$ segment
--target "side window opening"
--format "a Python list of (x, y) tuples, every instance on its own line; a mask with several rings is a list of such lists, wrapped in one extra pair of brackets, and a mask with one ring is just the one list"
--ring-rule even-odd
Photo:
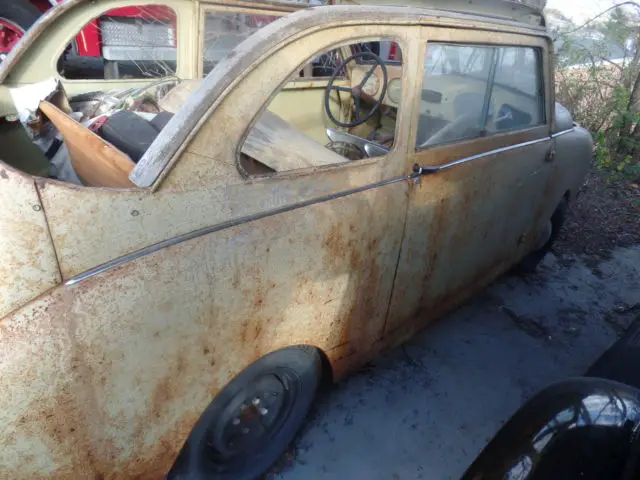
[(426, 53), (421, 105), (416, 144), (418, 149), (513, 130), (527, 128), (545, 123), (542, 72), (539, 49), (531, 47), (503, 47), (430, 43)]
[(173, 9), (163, 5), (147, 5), (123, 7), (110, 10), (86, 25), (66, 48), (58, 61), (58, 73), (66, 79), (92, 79), (96, 80), (157, 78), (175, 75), (177, 58), (177, 18)]
[[(318, 87), (281, 90), (262, 113), (243, 144), (239, 161), (240, 169), (247, 175), (260, 175), (284, 172), (312, 167), (320, 167), (386, 155), (394, 145), (396, 132), (396, 119), (401, 100), (402, 74), (402, 56), (399, 45), (392, 41), (383, 40), (373, 42), (353, 43), (339, 49), (318, 53), (309, 62), (325, 80)], [(299, 72), (294, 72), (291, 79), (300, 79)]]

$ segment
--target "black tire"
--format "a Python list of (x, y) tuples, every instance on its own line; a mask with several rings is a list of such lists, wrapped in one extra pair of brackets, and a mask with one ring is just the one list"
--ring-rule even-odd
[(563, 226), (568, 208), (567, 200), (563, 198), (550, 219), (551, 225), (551, 235), (545, 244), (540, 248), (526, 255), (515, 268), (516, 273), (525, 274), (534, 272), (547, 253), (550, 251)]
[[(321, 357), (315, 348), (308, 346), (296, 346), (273, 352), (263, 357), (245, 369), (222, 389), (196, 423), (167, 478), (171, 479), (252, 480), (259, 478), (281, 457), (303, 424), (315, 397), (321, 380), (322, 366)], [(273, 419), (269, 419), (261, 406), (276, 405), (272, 410)], [(259, 404), (255, 405), (255, 398), (263, 398)], [(249, 426), (255, 428), (251, 433), (247, 432)]]
[(41, 13), (38, 9), (27, 0), (0, 0), (0, 17), (7, 19), (24, 29), (25, 31), (40, 17)]

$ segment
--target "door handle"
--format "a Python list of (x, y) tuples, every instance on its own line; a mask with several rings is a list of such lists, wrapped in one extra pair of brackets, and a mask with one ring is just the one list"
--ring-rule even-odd
[(412, 173), (407, 176), (407, 178), (412, 180), (416, 184), (421, 184), (421, 177), (426, 175), (433, 174), (446, 167), (421, 166), (417, 163), (412, 166)]

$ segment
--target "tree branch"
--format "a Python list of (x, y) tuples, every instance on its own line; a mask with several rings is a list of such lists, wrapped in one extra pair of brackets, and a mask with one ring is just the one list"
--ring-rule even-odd
[(620, 65), (600, 55), (597, 55), (598, 58), (603, 61), (606, 62), (615, 67), (621, 72), (623, 71), (623, 66)]
[(575, 28), (566, 32), (559, 33), (554, 39), (554, 41), (561, 37), (574, 33), (579, 30), (589, 25), (601, 17), (605, 15), (609, 12), (623, 6), (633, 6), (639, 10), (640, 10), (640, 3), (633, 1), (625, 1), (608, 8), (602, 12), (590, 19), (586, 22)]

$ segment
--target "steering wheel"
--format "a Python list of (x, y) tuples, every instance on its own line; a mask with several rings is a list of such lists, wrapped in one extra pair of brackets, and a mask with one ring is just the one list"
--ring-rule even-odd
[[(363, 123), (370, 119), (382, 105), (382, 101), (386, 93), (388, 76), (386, 67), (382, 59), (377, 55), (371, 52), (359, 52), (347, 58), (335, 68), (334, 72), (330, 78), (325, 91), (325, 95), (324, 104), (327, 115), (334, 124), (341, 127), (354, 127)], [(371, 59), (375, 62), (358, 85), (352, 88), (340, 86), (334, 86), (334, 81), (340, 77), (339, 73), (342, 72), (347, 64), (358, 59)], [(343, 91), (352, 95), (354, 99), (355, 109), (355, 116), (353, 122), (342, 122), (335, 118), (330, 108), (330, 95), (332, 90)], [(379, 97), (375, 102), (369, 113), (363, 116), (361, 110), (361, 100), (365, 97), (373, 98), (362, 91), (378, 65), (383, 73), (382, 91)]]

